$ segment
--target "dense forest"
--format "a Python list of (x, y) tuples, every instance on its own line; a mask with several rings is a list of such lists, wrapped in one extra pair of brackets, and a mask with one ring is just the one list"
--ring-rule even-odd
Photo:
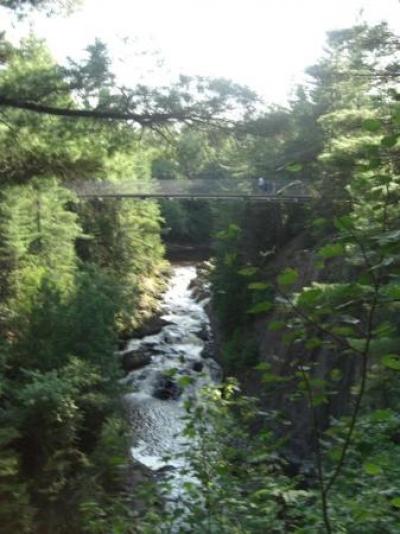
[[(371, 26), (364, 24), (328, 33), (325, 56), (306, 70), (310, 81), (296, 89), (288, 106), (264, 106), (253, 91), (228, 80), (184, 77), (169, 87), (118, 87), (106, 45), (96, 40), (80, 63), (56, 64), (44, 42), (33, 34), (16, 45), (4, 33), (0, 35), (0, 533), (197, 533), (400, 533), (400, 95), (399, 90), (400, 42), (387, 23)], [(171, 269), (165, 254), (177, 244), (190, 247), (208, 258), (201, 272), (211, 287), (210, 315), (215, 356), (224, 371), (225, 381), (201, 392), (201, 398), (186, 403), (186, 447), (183, 453), (192, 474), (178, 507), (163, 506), (170, 489), (168, 479), (141, 482), (129, 457), (130, 426), (123, 408), (123, 370), (116, 355), (122, 341), (134, 336), (157, 311)], [(186, 200), (80, 199), (71, 185), (90, 180), (120, 185), (127, 181), (175, 180), (181, 183), (204, 178), (217, 185), (219, 180), (240, 181), (261, 176), (282, 182), (303, 181), (311, 194), (307, 202), (224, 200)], [(75, 9), (77, 1), (5, 0), (0, 3), (22, 19), (37, 9), (51, 14)]]

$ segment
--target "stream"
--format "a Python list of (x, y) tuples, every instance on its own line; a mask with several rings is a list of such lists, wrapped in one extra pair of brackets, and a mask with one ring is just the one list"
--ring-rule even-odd
[(130, 340), (124, 353), (145, 354), (148, 359), (148, 364), (130, 372), (123, 380), (130, 390), (125, 397), (129, 412), (132, 426), (133, 441), (131, 451), (133, 459), (155, 472), (169, 471), (169, 477), (175, 478), (174, 499), (179, 498), (183, 483), (179, 475), (179, 468), (184, 466), (184, 460), (174, 457), (185, 447), (185, 441), (181, 434), (184, 427), (182, 419), (185, 414), (184, 400), (195, 397), (202, 387), (221, 381), (221, 369), (214, 359), (208, 353), (206, 345), (210, 339), (209, 320), (205, 310), (208, 298), (198, 301), (193, 294), (191, 283), (197, 276), (196, 266), (192, 265), (175, 265), (173, 269), (168, 288), (163, 297), (162, 308), (162, 319), (167, 323), (158, 334)]

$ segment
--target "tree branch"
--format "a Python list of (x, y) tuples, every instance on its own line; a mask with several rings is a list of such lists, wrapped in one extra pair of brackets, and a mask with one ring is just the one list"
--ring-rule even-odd
[(143, 126), (150, 126), (189, 120), (199, 120), (199, 116), (191, 115), (191, 111), (170, 112), (136, 113), (126, 111), (94, 109), (85, 109), (63, 108), (40, 104), (35, 102), (28, 101), (5, 97), (0, 95), (0, 106), (5, 107), (29, 111), (41, 114), (75, 118), (84, 118), (105, 120), (126, 121), (133, 121)]

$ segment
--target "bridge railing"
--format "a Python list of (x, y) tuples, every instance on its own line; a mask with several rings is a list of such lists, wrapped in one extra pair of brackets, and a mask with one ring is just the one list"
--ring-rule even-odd
[(144, 181), (124, 181), (116, 183), (103, 181), (96, 181), (76, 182), (71, 184), (71, 188), (80, 196), (85, 197), (147, 197), (172, 198), (176, 197), (209, 198), (247, 197), (296, 199), (297, 198), (309, 198), (315, 195), (307, 182), (299, 180), (267, 180), (260, 186), (257, 179), (247, 179), (164, 179)]

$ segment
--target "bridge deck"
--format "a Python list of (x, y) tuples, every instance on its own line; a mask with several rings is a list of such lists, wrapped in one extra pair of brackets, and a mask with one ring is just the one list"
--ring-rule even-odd
[(204, 195), (196, 194), (192, 195), (186, 194), (172, 194), (168, 195), (162, 194), (139, 194), (141, 193), (133, 194), (102, 194), (94, 193), (92, 194), (77, 194), (81, 198), (121, 199), (128, 198), (141, 200), (162, 199), (171, 200), (175, 199), (204, 200), (217, 200), (242, 199), (256, 200), (270, 202), (306, 202), (315, 197), (309, 196), (287, 196), (283, 195), (279, 196), (265, 195)]
[(153, 180), (146, 181), (125, 181), (116, 183), (101, 181), (76, 182), (69, 185), (80, 198), (106, 198), (169, 199), (242, 199), (261, 200), (273, 202), (305, 202), (316, 196), (307, 183), (299, 180), (268, 180), (261, 187), (256, 179), (205, 179)]

